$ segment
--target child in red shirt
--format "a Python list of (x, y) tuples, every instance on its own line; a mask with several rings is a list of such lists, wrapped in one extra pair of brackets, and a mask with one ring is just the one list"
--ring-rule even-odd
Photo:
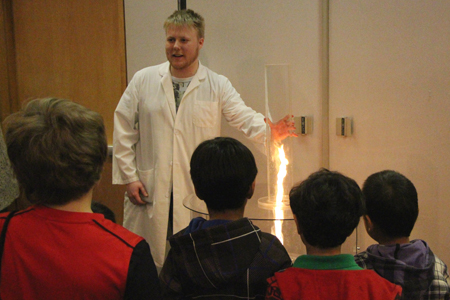
[(361, 190), (355, 181), (337, 172), (333, 172), (323, 169), (311, 175), (304, 181), (290, 190), (290, 204), (301, 240), (306, 245), (307, 255), (299, 256), (294, 263), (293, 267), (277, 273), (268, 280), (269, 284), (266, 295), (266, 300), (277, 300), (281, 299), (290, 300), (306, 299), (311, 300), (319, 299), (354, 300), (368, 299), (375, 300), (401, 299), (401, 287), (395, 285), (382, 278), (374, 272), (360, 268), (355, 262), (351, 254), (341, 254), (341, 245), (357, 226), (364, 211), (364, 205)]

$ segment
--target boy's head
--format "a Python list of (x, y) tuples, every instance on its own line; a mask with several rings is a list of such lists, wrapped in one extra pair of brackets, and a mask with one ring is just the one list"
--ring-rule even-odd
[(205, 22), (203, 17), (197, 13), (190, 9), (185, 10), (176, 10), (173, 14), (168, 17), (163, 26), (167, 33), (168, 28), (173, 26), (180, 27), (190, 27), (196, 30), (199, 39), (204, 38), (205, 32)]
[(245, 205), (247, 199), (251, 198), (254, 188), (253, 184), (257, 174), (257, 168), (254, 157), (250, 150), (240, 142), (232, 138), (222, 137), (213, 139), (202, 142), (193, 153), (190, 164), (190, 171), (192, 180), (198, 197), (206, 202), (208, 209), (216, 211), (233, 210), (241, 208)]
[(358, 185), (354, 180), (343, 175), (337, 172), (333, 172), (323, 169), (312, 174), (305, 180), (292, 188), (289, 195), (291, 208), (295, 216), (299, 232), (302, 236), (303, 241), (314, 247), (325, 249), (339, 247), (354, 230), (358, 224), (364, 210), (364, 205), (361, 191)]
[(379, 232), (389, 238), (409, 237), (418, 216), (418, 199), (417, 192), (412, 182), (403, 175), (397, 172), (389, 170), (385, 170), (371, 175), (366, 180), (362, 189), (366, 204), (366, 213)]
[(5, 120), (5, 136), (8, 153), (15, 174), (27, 197), (31, 202), (49, 205), (62, 205), (79, 198), (87, 193), (100, 178), (103, 166), (107, 156), (107, 144), (105, 130), (102, 117), (97, 113), (78, 104), (65, 99), (47, 98), (33, 100), (27, 103), (20, 111), (9, 116)]

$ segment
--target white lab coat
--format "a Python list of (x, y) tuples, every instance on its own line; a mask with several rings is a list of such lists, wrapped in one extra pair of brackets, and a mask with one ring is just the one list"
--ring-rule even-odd
[(228, 79), (213, 72), (200, 64), (199, 68), (183, 96), (177, 114), (176, 110), (171, 75), (168, 62), (159, 65), (146, 68), (136, 73), (125, 91), (115, 111), (114, 122), (113, 184), (126, 184), (141, 179), (149, 195), (145, 206), (135, 206), (125, 196), (124, 211), (124, 226), (135, 233), (144, 237), (149, 243), (155, 263), (158, 267), (162, 267), (164, 261), (171, 191), (173, 186), (173, 207), (174, 233), (186, 227), (190, 220), (190, 211), (183, 206), (183, 199), (194, 192), (189, 172), (190, 158), (197, 145), (205, 140), (220, 136), (221, 128), (221, 116), (223, 115), (230, 125), (240, 130), (249, 138), (264, 149), (266, 127), (264, 116), (247, 107)]

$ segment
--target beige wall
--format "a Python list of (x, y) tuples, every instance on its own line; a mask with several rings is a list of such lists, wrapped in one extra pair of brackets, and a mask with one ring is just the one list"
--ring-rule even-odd
[[(354, 118), (354, 135), (349, 138), (340, 138), (333, 134), (330, 135), (330, 164), (332, 168), (340, 170), (354, 177), (361, 184), (368, 175), (384, 169), (394, 169), (409, 177), (417, 188), (419, 197), (419, 217), (411, 237), (425, 239), (435, 254), (450, 264), (450, 191), (448, 183), (450, 179), (450, 124), (448, 120), (450, 113), (450, 2), (429, 0), (413, 1), (404, 0), (396, 1), (330, 1), (330, 118), (349, 116)], [(362, 248), (374, 242), (364, 233), (360, 238)], [(330, 125), (330, 133), (335, 129)]]

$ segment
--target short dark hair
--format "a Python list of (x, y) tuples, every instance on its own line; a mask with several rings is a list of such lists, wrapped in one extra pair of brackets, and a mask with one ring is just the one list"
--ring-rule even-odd
[(79, 198), (86, 194), (100, 178), (103, 166), (107, 156), (107, 141), (102, 117), (97, 113), (81, 105), (65, 99), (47, 98), (31, 100), (19, 111), (5, 118), (5, 136), (9, 158), (18, 180), (30, 202), (51, 205), (62, 205)]
[(251, 186), (255, 179), (257, 174), (257, 168), (254, 157), (250, 150), (240, 142), (232, 138), (226, 137), (220, 137), (202, 142), (196, 149), (193, 154), (190, 163), (190, 171), (192, 180), (198, 197), (204, 201), (210, 210), (221, 211), (229, 209), (237, 209), (243, 206)]
[(306, 180), (292, 188), (289, 195), (291, 208), (296, 217), (300, 227), (303, 233), (303, 237), (307, 243), (313, 246), (325, 249), (328, 248), (333, 248), (341, 245), (357, 226), (364, 211), (364, 206), (362, 193), (358, 185), (354, 180), (339, 173), (330, 171), (326, 169), (322, 169), (310, 175)]
[(366, 204), (366, 213), (374, 224), (388, 237), (394, 238), (399, 237), (409, 237), (417, 219), (419, 211), (418, 204), (418, 197), (416, 189), (412, 182), (403, 175), (395, 171), (389, 170), (385, 170), (369, 176), (364, 183), (362, 189)]

